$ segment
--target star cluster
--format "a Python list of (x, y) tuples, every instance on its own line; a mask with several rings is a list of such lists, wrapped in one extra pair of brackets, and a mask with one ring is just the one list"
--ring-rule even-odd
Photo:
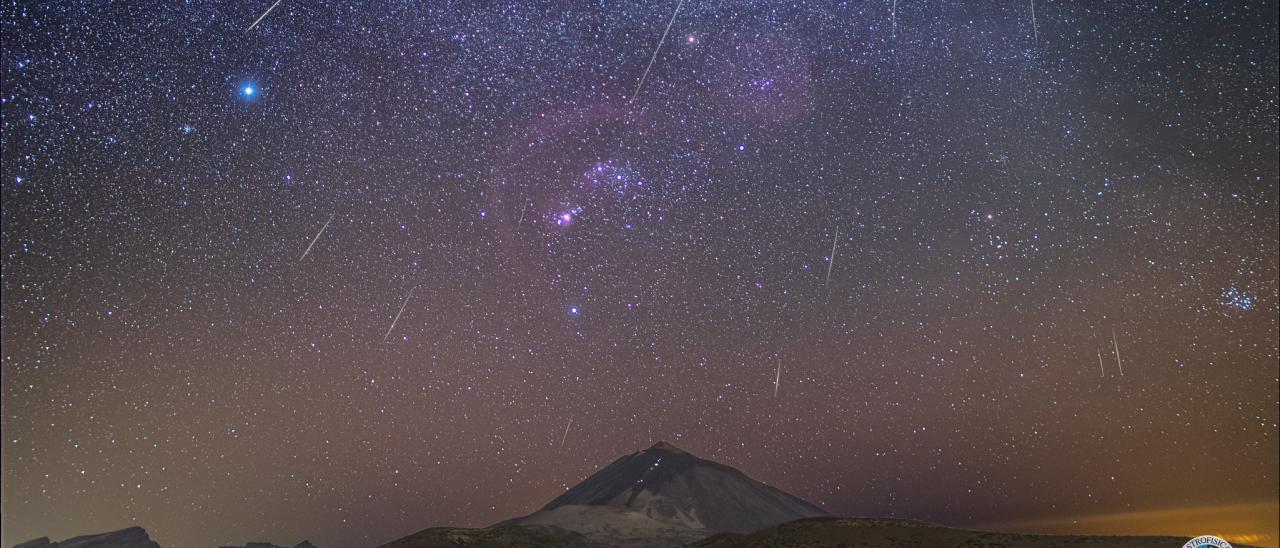
[(684, 2), (639, 92), (635, 90), (676, 3), (650, 2), (284, 2), (247, 33), (266, 6), (254, 2), (6, 3), (2, 13), (3, 351), (3, 544), (142, 525), (167, 548), (309, 538), (321, 547), (375, 545), (433, 525), (481, 526), (531, 511), (614, 458), (664, 439), (845, 515), (891, 515), (966, 526), (1208, 505), (1275, 503), (1280, 493), (1278, 322), (1277, 4), (1273, 2), (1036, 2), (980, 2), (760, 2)]

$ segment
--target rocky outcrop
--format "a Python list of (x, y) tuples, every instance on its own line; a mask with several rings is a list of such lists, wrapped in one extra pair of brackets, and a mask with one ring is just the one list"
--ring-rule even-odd
[(145, 529), (138, 527), (132, 527), (111, 532), (80, 536), (58, 542), (52, 542), (47, 536), (18, 544), (13, 548), (161, 548), (158, 544), (151, 540)]

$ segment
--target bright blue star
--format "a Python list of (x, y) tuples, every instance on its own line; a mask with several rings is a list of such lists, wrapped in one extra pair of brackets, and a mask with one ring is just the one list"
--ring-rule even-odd
[(250, 80), (241, 80), (237, 86), (236, 93), (241, 101), (256, 101), (262, 95), (263, 90), (256, 81)]
[(569, 315), (573, 317), (576, 317), (580, 315), (580, 308), (576, 306), (571, 306), (568, 311)]

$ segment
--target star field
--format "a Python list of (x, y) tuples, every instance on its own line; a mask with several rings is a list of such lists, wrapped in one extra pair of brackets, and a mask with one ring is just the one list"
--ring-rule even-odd
[(166, 548), (310, 539), (323, 548), (376, 545), (433, 525), (482, 526), (533, 510), (618, 456), (666, 440), (845, 515), (893, 515), (957, 526), (1280, 501), (1280, 316), (1277, 2), (1036, 2), (1034, 26), (1026, 2), (900, 1), (892, 18), (889, 2), (684, 2), (638, 95), (632, 96), (676, 4), (672, 2), (284, 2), (245, 32), (270, 3), (6, 3), (2, 9), (3, 352), (3, 545), (142, 525)]

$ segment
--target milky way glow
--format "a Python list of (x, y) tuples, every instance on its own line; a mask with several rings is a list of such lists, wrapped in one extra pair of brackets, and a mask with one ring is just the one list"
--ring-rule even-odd
[(165, 548), (311, 540), (321, 548), (374, 546), (431, 526), (483, 526), (533, 511), (614, 459), (665, 440), (845, 516), (896, 516), (957, 526), (1122, 534), (1224, 534), (1273, 548), (1280, 487), (1280, 275), (1279, 32), (1276, 0), (1135, 2), (963, 1), (503, 2), (211, 2), (13, 2), (0, 9), (5, 47), (0, 48), (0, 261), (1, 545), (142, 526)]

